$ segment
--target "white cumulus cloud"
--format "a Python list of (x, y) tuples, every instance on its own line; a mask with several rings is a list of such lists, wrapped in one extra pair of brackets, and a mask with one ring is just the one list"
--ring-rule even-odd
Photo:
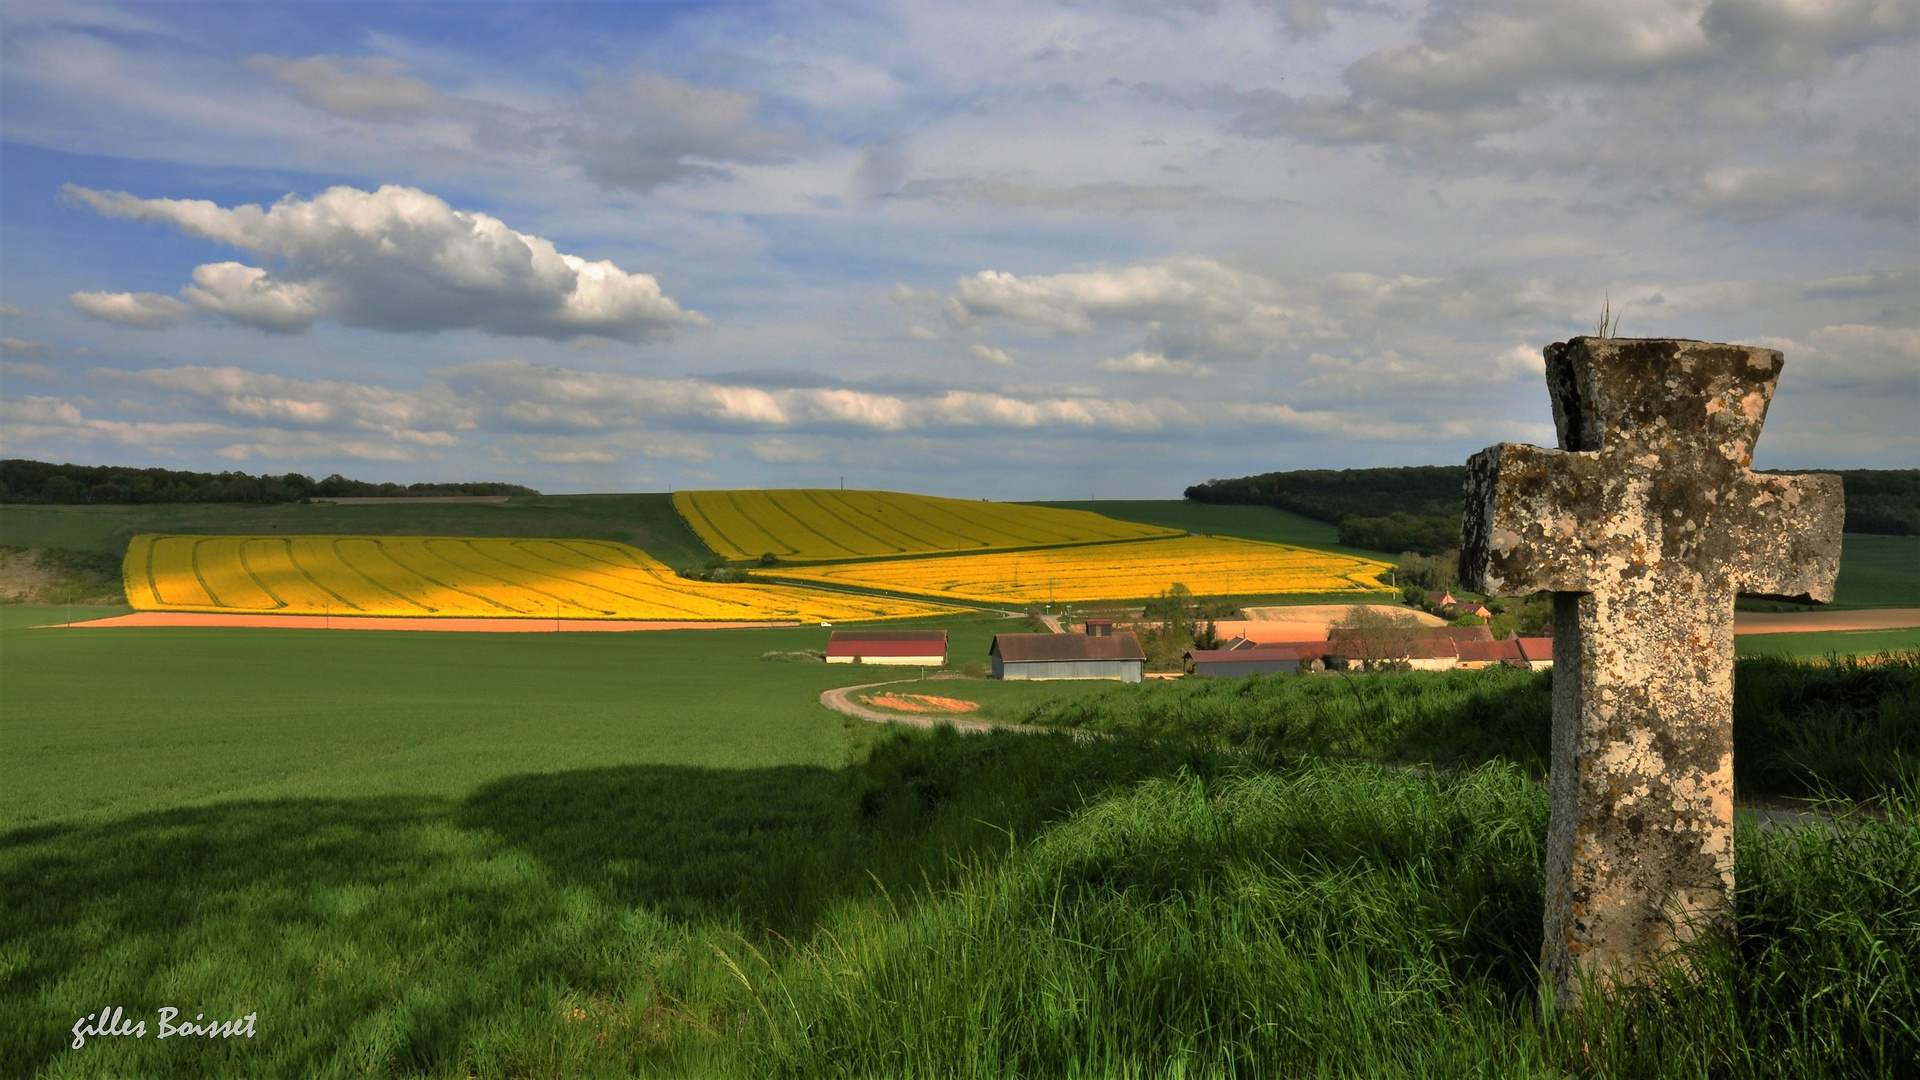
[(78, 311), (101, 320), (143, 329), (163, 329), (177, 325), (193, 314), (194, 307), (172, 297), (150, 292), (99, 292), (75, 292), (68, 297), (69, 303)]
[(1087, 334), (1102, 326), (1143, 325), (1150, 331), (1146, 351), (1177, 360), (1197, 356), (1256, 356), (1306, 339), (1341, 335), (1341, 331), (1310, 296), (1301, 296), (1274, 278), (1231, 267), (1207, 256), (1183, 255), (1130, 266), (1027, 277), (988, 269), (960, 279), (945, 308), (949, 320), (964, 324), (980, 318), (1000, 318), (1044, 334), (1074, 336)]
[(193, 270), (192, 283), (182, 288), (182, 293), (198, 308), (256, 328), (285, 333), (296, 332), (310, 327), (322, 314), (322, 304), (318, 289), (311, 284), (279, 280), (263, 269), (229, 261), (202, 265)]
[(1024, 396), (953, 389), (914, 396), (846, 388), (785, 388), (721, 384), (698, 379), (658, 379), (539, 366), (518, 359), (471, 362), (437, 372), (461, 399), (481, 411), (481, 424), (534, 432), (578, 432), (638, 427), (655, 421), (752, 429), (847, 429), (881, 432), (976, 428), (1147, 431), (1160, 429), (1164, 422), (1155, 407), (1128, 401), (1078, 395)]
[[(224, 208), (205, 200), (148, 199), (68, 185), (63, 194), (107, 216), (172, 225), (191, 235), (249, 251), (275, 267), (271, 270), (228, 261), (200, 266), (183, 293), (193, 306), (266, 331), (295, 332), (321, 319), (389, 331), (431, 331), (472, 328), (500, 334), (566, 339), (588, 335), (630, 340), (670, 336), (677, 328), (706, 325), (708, 320), (663, 294), (655, 277), (557, 251), (550, 241), (514, 230), (488, 214), (454, 209), (442, 199), (414, 188), (388, 185), (371, 192), (340, 185), (306, 201), (290, 195), (267, 209), (253, 204)], [(177, 320), (180, 310), (125, 298), (132, 294), (82, 293), (72, 298), (76, 306), (105, 318), (136, 311), (164, 310)]]
[(412, 392), (343, 381), (306, 381), (229, 366), (209, 367), (191, 365), (126, 372), (102, 368), (91, 373), (96, 378), (180, 394), (209, 404), (231, 418), (302, 428), (373, 432), (400, 443), (418, 446), (450, 446), (460, 441), (452, 432), (476, 426), (473, 410), (454, 399), (442, 385)]

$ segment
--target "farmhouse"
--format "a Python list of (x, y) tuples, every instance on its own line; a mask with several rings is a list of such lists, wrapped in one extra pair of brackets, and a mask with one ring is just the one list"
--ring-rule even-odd
[(1524, 657), (1528, 662), (1528, 666), (1534, 670), (1544, 670), (1553, 668), (1553, 639), (1549, 636), (1517, 636), (1512, 639), (1518, 643)]
[(826, 658), (828, 663), (858, 663), (871, 665), (940, 666), (945, 664), (948, 634), (943, 630), (907, 631), (836, 631), (830, 637)]
[(1435, 634), (1424, 636), (1414, 642), (1401, 658), (1408, 667), (1415, 670), (1442, 671), (1457, 667), (1459, 656), (1459, 643), (1450, 637)]
[(1234, 678), (1249, 674), (1295, 674), (1324, 669), (1324, 655), (1330, 647), (1326, 641), (1254, 644), (1239, 640), (1217, 650), (1191, 650), (1184, 654), (1187, 674), (1205, 678)]
[(999, 679), (1049, 680), (1054, 679), (1110, 679), (1136, 683), (1142, 681), (1145, 657), (1137, 636), (1131, 631), (1112, 632), (1105, 634), (997, 634), (990, 648), (993, 676)]
[(1505, 640), (1472, 640), (1456, 642), (1459, 668), (1474, 669), (1495, 666), (1507, 666), (1525, 668), (1530, 667), (1517, 638), (1510, 638)]
[(1338, 669), (1358, 664), (1383, 662), (1416, 670), (1447, 671), (1461, 664), (1462, 648), (1472, 645), (1493, 644), (1492, 632), (1485, 626), (1421, 628), (1409, 634), (1389, 633), (1371, 636), (1344, 628), (1334, 627), (1328, 649), (1328, 667)]
[(1458, 599), (1448, 591), (1429, 592), (1425, 594), (1426, 607), (1433, 612), (1452, 618), (1472, 615), (1484, 618), (1491, 618), (1491, 612), (1483, 603), (1470, 599)]

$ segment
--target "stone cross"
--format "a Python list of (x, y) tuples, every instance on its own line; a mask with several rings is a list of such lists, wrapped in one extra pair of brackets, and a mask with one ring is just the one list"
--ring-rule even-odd
[(1732, 728), (1733, 616), (1737, 593), (1831, 601), (1839, 561), (1843, 504), (1839, 477), (1759, 475), (1748, 469), (1784, 360), (1777, 350), (1685, 340), (1580, 337), (1545, 349), (1546, 373), (1560, 450), (1508, 443), (1488, 448), (1469, 459), (1461, 563), (1464, 583), (1493, 596), (1553, 592), (1553, 717), (1543, 965), (1559, 1011), (1574, 1004), (1581, 983), (1642, 981), (1673, 946), (1724, 924), (1733, 883)]

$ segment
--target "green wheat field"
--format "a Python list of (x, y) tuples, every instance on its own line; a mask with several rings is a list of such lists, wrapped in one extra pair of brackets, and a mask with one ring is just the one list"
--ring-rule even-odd
[[(826, 631), (499, 634), (48, 628), (17, 609), (5, 626), (0, 816), (0, 1075), (29, 1077), (1170, 1076), (1912, 1076), (1920, 1049), (1920, 670), (1912, 658), (1871, 666), (1743, 659), (1737, 736), (1742, 800), (1823, 811), (1832, 827), (1739, 833), (1738, 937), (1701, 946), (1692, 979), (1593, 1005), (1574, 1022), (1542, 1023), (1535, 995), (1546, 800), (1540, 781), (1549, 708), (1546, 676), (1510, 671), (1040, 688), (979, 694), (986, 715), (1061, 729), (1060, 735), (961, 736), (859, 725), (817, 705), (822, 689), (901, 675), (761, 658), (821, 646)], [(72, 1038), (75, 1022), (114, 1005), (150, 1020), (162, 1005), (215, 1020), (257, 1015), (254, 1039)], [(997, 620), (951, 620), (955, 663), (983, 654)], [(975, 682), (930, 684), (964, 698)]]

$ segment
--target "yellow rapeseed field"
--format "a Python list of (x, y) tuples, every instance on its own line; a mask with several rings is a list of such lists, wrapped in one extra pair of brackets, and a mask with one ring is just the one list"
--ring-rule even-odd
[(951, 610), (931, 604), (847, 595), (782, 585), (750, 583), (720, 584), (686, 580), (638, 548), (606, 541), (394, 536), (162, 536), (135, 536), (123, 567), (127, 592), (134, 609), (262, 614), (306, 614), (728, 621), (877, 619), (935, 614)]
[(788, 562), (813, 562), (959, 551), (988, 551), (1177, 536), (1181, 530), (1114, 520), (1092, 512), (886, 492), (823, 489), (781, 489), (725, 491), (681, 491), (672, 496), (676, 510), (714, 551), (732, 559), (752, 559), (768, 553)]
[(1170, 539), (1042, 550), (799, 567), (778, 571), (785, 578), (888, 590), (935, 598), (1009, 604), (1111, 601), (1153, 597), (1178, 582), (1198, 595), (1252, 595), (1294, 593), (1377, 592), (1389, 589), (1375, 577), (1390, 567), (1387, 563), (1284, 545), (1224, 537), (1182, 537)]

